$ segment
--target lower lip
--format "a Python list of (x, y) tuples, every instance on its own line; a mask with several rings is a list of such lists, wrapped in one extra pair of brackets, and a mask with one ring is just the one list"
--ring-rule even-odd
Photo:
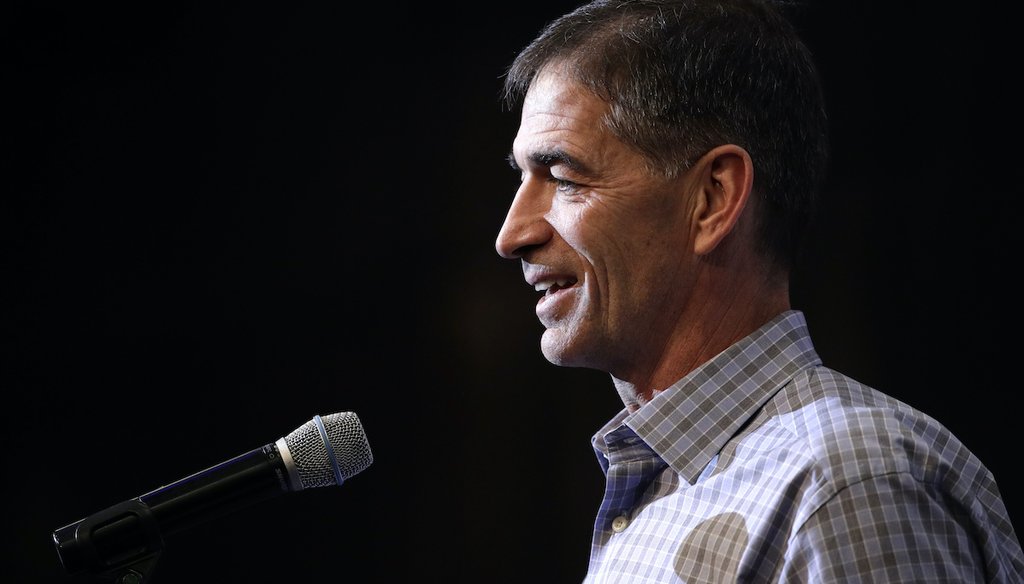
[(565, 314), (567, 310), (558, 310), (560, 306), (570, 302), (570, 297), (577, 287), (573, 286), (574, 287), (564, 288), (552, 293), (546, 294), (539, 299), (536, 306), (536, 316), (543, 322), (556, 320), (560, 314)]

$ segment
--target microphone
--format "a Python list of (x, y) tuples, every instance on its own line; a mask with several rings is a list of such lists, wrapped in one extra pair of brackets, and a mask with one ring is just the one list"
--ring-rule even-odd
[(67, 572), (73, 574), (82, 572), (103, 573), (149, 563), (151, 568), (163, 545), (163, 536), (176, 533), (277, 495), (309, 488), (338, 485), (367, 468), (374, 461), (362, 424), (354, 412), (339, 412), (322, 417), (318, 415), (282, 438), (137, 497), (113, 506), (53, 531), (53, 540), (62, 564)]

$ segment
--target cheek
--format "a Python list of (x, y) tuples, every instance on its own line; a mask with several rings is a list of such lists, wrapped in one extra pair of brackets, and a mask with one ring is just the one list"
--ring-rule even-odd
[(622, 318), (630, 318), (634, 305), (641, 301), (638, 297), (652, 283), (647, 248), (649, 238), (648, 234), (629, 233), (622, 225), (609, 221), (593, 222), (584, 221), (573, 223), (563, 233), (564, 239), (579, 259), (585, 282), (586, 312), (603, 314), (599, 319), (610, 323)]
[(579, 300), (586, 300), (575, 308), (581, 309), (585, 306), (587, 312), (599, 310), (598, 305), (606, 302), (608, 297), (609, 275), (617, 273), (621, 268), (620, 262), (616, 259), (619, 255), (614, 248), (620, 243), (613, 230), (607, 228), (607, 222), (591, 209), (581, 205), (554, 207), (547, 217), (548, 222), (558, 235), (556, 244), (551, 247), (552, 259), (559, 257), (561, 265), (574, 270), (582, 286), (580, 291), (583, 295)]
[(554, 203), (546, 216), (547, 221), (582, 263), (581, 267), (589, 281), (587, 287), (605, 302), (633, 303), (640, 301), (637, 297), (650, 292), (650, 286), (663, 285), (685, 260), (688, 231), (685, 222), (679, 221), (678, 209), (652, 205), (621, 207), (607, 204), (587, 203), (567, 203), (563, 201)]
[(622, 229), (603, 237), (604, 246), (600, 253), (600, 264), (595, 267), (609, 304), (622, 318), (637, 319), (654, 307), (662, 307), (669, 297), (675, 297), (689, 286), (688, 279), (692, 271), (691, 260), (693, 256), (688, 251), (688, 232), (685, 226), (660, 218), (646, 223), (632, 231)]
[(611, 260), (614, 255), (624, 252), (631, 244), (632, 235), (628, 235), (629, 223), (622, 221), (622, 215), (606, 205), (599, 205), (591, 202), (577, 203), (560, 202), (553, 205), (547, 216), (548, 221), (566, 243), (591, 265), (598, 266)]

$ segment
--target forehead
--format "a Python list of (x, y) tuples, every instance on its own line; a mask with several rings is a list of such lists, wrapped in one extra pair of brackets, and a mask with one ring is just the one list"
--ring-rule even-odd
[(555, 70), (544, 70), (536, 77), (524, 99), (519, 130), (514, 143), (513, 150), (517, 160), (529, 157), (532, 152), (556, 149), (573, 151), (581, 155), (585, 153), (598, 154), (614, 140), (604, 123), (604, 117), (608, 111), (609, 105), (578, 83)]
[(600, 115), (606, 112), (608, 106), (593, 93), (578, 82), (563, 68), (549, 68), (540, 71), (531, 84), (525, 96), (523, 107), (524, 116), (547, 113), (563, 114), (569, 112), (591, 115)]

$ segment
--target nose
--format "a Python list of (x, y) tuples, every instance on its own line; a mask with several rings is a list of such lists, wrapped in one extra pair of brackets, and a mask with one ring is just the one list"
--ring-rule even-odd
[(496, 252), (502, 257), (508, 259), (520, 259), (531, 249), (541, 245), (550, 239), (552, 229), (546, 218), (551, 206), (550, 198), (540, 182), (532, 179), (526, 179), (521, 184), (510, 206), (495, 243)]

